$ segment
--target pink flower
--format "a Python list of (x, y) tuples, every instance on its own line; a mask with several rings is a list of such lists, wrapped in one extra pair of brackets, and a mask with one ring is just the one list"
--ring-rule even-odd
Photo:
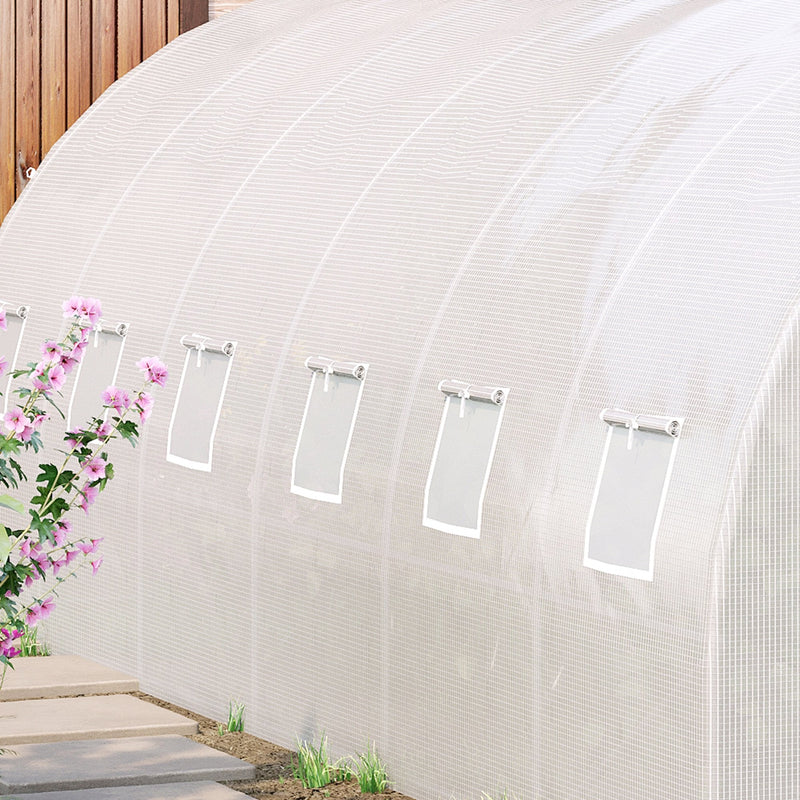
[(77, 549), (73, 549), (65, 551), (65, 558), (67, 565), (71, 563), (79, 554), (80, 551)]
[(7, 331), (7, 326), (6, 313), (4, 308), (0, 308), (0, 330)]
[(99, 545), (103, 540), (103, 536), (96, 539), (92, 539), (88, 542), (78, 542), (76, 545), (78, 549), (86, 555), (88, 555), (97, 552)]
[(103, 556), (91, 562), (92, 570), (93, 575), (97, 574), (97, 572), (103, 562)]
[(82, 359), (87, 346), (88, 334), (89, 333), (88, 329), (82, 329), (81, 335), (86, 335), (86, 339), (82, 339), (75, 343), (69, 355), (75, 362), (80, 362)]
[(106, 463), (100, 456), (96, 456), (83, 463), (82, 468), (87, 474), (92, 479), (104, 478), (106, 474)]
[(137, 406), (140, 412), (140, 419), (143, 424), (151, 415), (154, 404), (154, 398), (149, 392), (141, 392), (138, 397), (137, 402)]
[(4, 356), (0, 356), (0, 377), (8, 371), (9, 364), (7, 360)]
[(48, 556), (43, 552), (39, 552), (33, 557), (43, 572), (47, 571), (47, 569), (51, 566), (51, 562)]
[(20, 408), (15, 408), (4, 415), (4, 423), (6, 430), (18, 434), (22, 433), (29, 422)]
[(52, 340), (46, 340), (41, 346), (40, 350), (43, 356), (52, 362), (59, 361), (62, 353), (62, 348), (58, 343)]
[(64, 370), (65, 374), (69, 374), (79, 362), (78, 359), (74, 358), (69, 354), (62, 354), (59, 362)]
[(100, 301), (94, 298), (85, 298), (80, 308), (80, 312), (81, 316), (87, 317), (92, 324), (93, 325), (99, 321), (102, 315), (101, 305)]
[(28, 625), (35, 625), (39, 620), (44, 619), (50, 614), (55, 604), (55, 600), (50, 596), (40, 602), (32, 605), (26, 615), (26, 621)]
[(56, 524), (56, 528), (54, 532), (54, 539), (57, 546), (62, 546), (67, 542), (68, 538), (72, 531), (72, 526), (70, 520), (59, 520)]
[(14, 629), (10, 631), (5, 627), (0, 630), (0, 654), (8, 658), (13, 658), (20, 654), (21, 650), (12, 643), (22, 637), (22, 630), (18, 629)]
[(78, 448), (81, 443), (80, 438), (83, 432), (81, 429), (74, 429), (68, 432), (65, 440), (68, 446), (73, 450)]
[(20, 546), (20, 551), (21, 555), (25, 558), (29, 557), (31, 553), (31, 539), (25, 538)]
[(55, 577), (62, 568), (68, 564), (66, 558), (63, 558), (59, 560), (52, 560), (52, 572)]
[(111, 425), (108, 422), (104, 421), (97, 427), (96, 432), (99, 439), (104, 439), (111, 435), (112, 431)]
[(59, 362), (49, 368), (49, 379), (51, 387), (54, 391), (60, 391), (66, 380), (66, 372)]
[(67, 318), (79, 315), (84, 302), (84, 298), (80, 296), (76, 295), (62, 303), (63, 314), (64, 318)]
[(157, 357), (142, 359), (135, 364), (142, 371), (146, 373), (148, 382), (151, 382), (161, 386), (165, 386), (168, 375), (168, 371), (166, 365)]
[(120, 414), (130, 407), (130, 399), (128, 393), (124, 390), (110, 385), (102, 394), (101, 398), (105, 407), (112, 407)]
[(36, 415), (33, 419), (31, 423), (34, 431), (38, 431), (44, 423), (49, 419), (49, 415), (45, 413), (41, 413)]
[(80, 491), (82, 495), (82, 499), (79, 505), (88, 515), (89, 506), (93, 505), (99, 493), (99, 488), (86, 483)]
[(30, 442), (34, 430), (33, 426), (27, 425), (24, 429), (18, 436), (19, 440), (24, 443)]
[(62, 388), (66, 379), (66, 372), (60, 363), (55, 363), (47, 361), (40, 361), (36, 366), (32, 380), (33, 385), (40, 391), (46, 394), (51, 390), (58, 391)]

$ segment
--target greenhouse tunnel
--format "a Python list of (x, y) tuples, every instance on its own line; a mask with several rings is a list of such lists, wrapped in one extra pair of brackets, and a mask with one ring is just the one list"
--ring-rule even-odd
[(26, 363), (62, 324), (60, 302), (74, 292), (103, 299), (107, 330), (97, 351), (64, 391), (77, 420), (119, 359), (119, 384), (135, 383), (137, 357), (159, 353), (172, 372), (137, 452), (116, 451), (117, 477), (93, 513), (74, 522), (88, 535), (104, 535), (105, 563), (96, 578), (67, 583), (45, 633), (55, 652), (74, 652), (134, 673), (150, 693), (219, 720), (233, 696), (246, 703), (247, 730), (286, 747), (325, 731), (335, 756), (375, 743), (398, 789), (420, 800), (508, 792), (526, 800), (786, 800), (800, 796), (800, 492), (800, 352), (797, 347), (800, 282), (800, 20), (795, 0), (427, 0), (258, 0), (176, 40), (114, 85), (54, 147), (0, 229), (0, 259), (8, 307), (30, 306), (26, 322), (9, 325), (0, 349), (20, 343), (18, 363)]

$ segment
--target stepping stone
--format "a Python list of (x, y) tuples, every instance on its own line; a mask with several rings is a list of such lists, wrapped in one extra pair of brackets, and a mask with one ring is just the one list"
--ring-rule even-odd
[(13, 661), (14, 669), (8, 668), (0, 692), (0, 700), (16, 700), (84, 695), (94, 695), (133, 692), (139, 689), (139, 681), (123, 673), (78, 656), (63, 655), (57, 656), (17, 658)]
[(168, 710), (129, 695), (100, 696), (14, 701), (0, 702), (0, 747), (27, 743), (171, 734), (191, 735), (197, 733), (197, 723)]
[[(118, 739), (87, 740), (13, 746), (14, 754), (3, 755), (0, 771), (0, 792), (24, 794), (109, 787), (170, 784), (179, 782), (245, 780), (255, 778), (255, 766), (227, 754), (180, 736), (172, 735)], [(144, 797), (166, 798), (173, 796), (144, 794)]]
[(162, 784), (151, 786), (126, 786), (111, 788), (87, 789), (38, 793), (40, 792), (0, 796), (0, 800), (177, 800), (249, 800), (249, 796), (212, 782), (193, 782), (187, 783)]

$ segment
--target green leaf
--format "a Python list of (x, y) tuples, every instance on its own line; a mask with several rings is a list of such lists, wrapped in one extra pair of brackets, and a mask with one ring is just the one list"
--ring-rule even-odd
[(17, 513), (24, 514), (26, 511), (26, 507), (22, 502), (11, 496), (6, 494), (0, 495), (0, 506), (16, 511)]
[(4, 565), (7, 561), (11, 548), (11, 540), (5, 527), (0, 524), (0, 564)]

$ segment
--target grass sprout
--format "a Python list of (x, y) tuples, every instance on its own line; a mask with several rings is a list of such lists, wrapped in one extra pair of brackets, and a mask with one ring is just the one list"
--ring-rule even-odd
[(322, 733), (319, 745), (297, 739), (297, 752), (293, 759), (292, 768), (293, 776), (301, 780), (305, 788), (322, 788), (332, 783), (350, 781), (355, 775), (351, 766), (345, 758), (332, 763), (328, 753), (327, 737)]
[(47, 645), (38, 641), (38, 628), (34, 627), (27, 627), (19, 641), (20, 653), (20, 657), (50, 656), (50, 652)]
[(232, 732), (240, 732), (244, 731), (244, 717), (245, 707), (244, 703), (231, 700), (229, 704), (227, 727), (227, 731)]
[(355, 763), (355, 773), (361, 792), (374, 794), (386, 792), (389, 784), (385, 765), (377, 754), (374, 742), (368, 748), (366, 753), (358, 754)]
[(327, 748), (327, 738), (323, 733), (318, 746), (308, 742), (297, 740), (296, 764), (293, 764), (293, 775), (302, 781), (304, 788), (322, 788), (333, 782), (336, 776), (336, 769), (330, 760)]

